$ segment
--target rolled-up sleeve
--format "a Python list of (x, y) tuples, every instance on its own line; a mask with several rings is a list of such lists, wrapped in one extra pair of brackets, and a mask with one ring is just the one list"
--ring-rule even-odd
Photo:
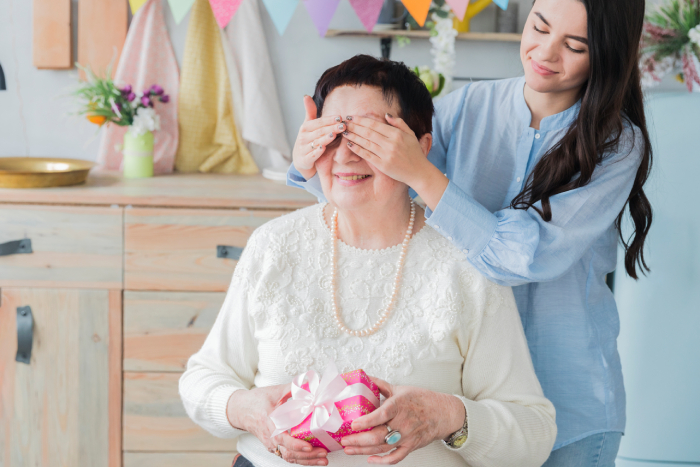
[(426, 210), (427, 223), (449, 239), (466, 254), (470, 262), (485, 276), (502, 285), (515, 286), (531, 282), (541, 282), (553, 280), (564, 274), (613, 223), (627, 202), (641, 159), (639, 134), (628, 128), (622, 138), (618, 152), (607, 155), (595, 170), (589, 185), (550, 197), (552, 220), (546, 223), (534, 208), (526, 210), (508, 208), (491, 213), (451, 181), (434, 211)]
[(323, 193), (319, 177), (317, 172), (311, 179), (307, 181), (295, 168), (293, 164), (288, 168), (286, 185), (303, 189), (316, 196), (319, 202), (326, 202), (325, 196)]

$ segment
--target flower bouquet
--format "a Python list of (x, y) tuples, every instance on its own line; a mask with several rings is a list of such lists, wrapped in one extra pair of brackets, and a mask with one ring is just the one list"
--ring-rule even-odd
[(81, 101), (80, 114), (85, 115), (90, 122), (100, 126), (110, 123), (130, 127), (124, 137), (123, 174), (127, 178), (153, 177), (153, 132), (160, 129), (160, 119), (154, 108), (155, 102), (168, 103), (170, 98), (159, 85), (155, 84), (142, 92), (134, 92), (130, 84), (120, 88), (109, 78), (98, 78), (90, 69), (78, 66), (85, 72), (87, 79), (73, 94)]
[(642, 36), (640, 69), (642, 73), (642, 85), (647, 88), (658, 84), (667, 73), (680, 70), (676, 77), (680, 82), (685, 83), (689, 91), (700, 91), (700, 0), (671, 0), (647, 14)]

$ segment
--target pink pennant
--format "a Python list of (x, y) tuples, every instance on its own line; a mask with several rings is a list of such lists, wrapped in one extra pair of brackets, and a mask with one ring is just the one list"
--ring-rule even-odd
[(445, 0), (450, 7), (457, 18), (461, 21), (463, 21), (465, 15), (469, 4), (470, 0)]
[(380, 14), (384, 1), (382, 0), (349, 0), (351, 5), (355, 11), (365, 28), (368, 32), (372, 32)]
[(220, 28), (224, 28), (233, 16), (243, 0), (209, 0), (215, 18)]
[(304, 3), (311, 18), (319, 33), (323, 37), (325, 35), (330, 23), (340, 1), (341, 0), (304, 0)]

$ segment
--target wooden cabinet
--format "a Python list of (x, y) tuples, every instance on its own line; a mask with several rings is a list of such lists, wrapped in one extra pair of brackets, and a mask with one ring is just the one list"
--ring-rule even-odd
[[(127, 181), (112, 173), (92, 173), (84, 186), (36, 190), (0, 190), (0, 244), (31, 239), (31, 253), (19, 252), (0, 257), (0, 467), (51, 466), (55, 465), (125, 467), (229, 467), (235, 454), (235, 441), (215, 438), (194, 424), (187, 416), (178, 395), (178, 382), (189, 357), (200, 348), (218, 314), (236, 264), (236, 260), (253, 230), (271, 219), (316, 201), (307, 193), (256, 177), (203, 174), (182, 174)], [(30, 306), (34, 317), (33, 344), (30, 364), (17, 362), (17, 307)]]

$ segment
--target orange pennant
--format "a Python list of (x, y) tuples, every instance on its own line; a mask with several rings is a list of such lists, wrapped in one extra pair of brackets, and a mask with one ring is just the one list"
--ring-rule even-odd
[(421, 27), (423, 27), (429, 11), (431, 3), (431, 0), (402, 0), (402, 2), (410, 14), (416, 21)]

